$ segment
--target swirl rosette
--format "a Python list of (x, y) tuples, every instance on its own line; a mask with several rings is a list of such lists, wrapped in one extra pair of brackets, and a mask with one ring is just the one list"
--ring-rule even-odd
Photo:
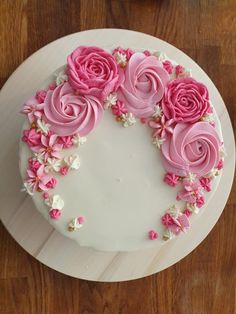
[(67, 73), (69, 82), (74, 89), (78, 90), (79, 93), (83, 95), (91, 95), (103, 100), (112, 92), (117, 90), (123, 78), (122, 71), (119, 70), (114, 57), (109, 53), (102, 49), (97, 47), (80, 46), (75, 50), (69, 56), (67, 60)]
[(161, 106), (165, 115), (168, 119), (172, 119), (176, 122), (189, 123), (194, 123), (200, 120), (203, 115), (207, 112), (210, 106), (209, 99), (208, 91), (205, 85), (199, 82), (192, 78), (186, 77), (171, 81), (168, 85), (165, 91), (165, 94), (162, 100)]
[(124, 102), (130, 112), (131, 112), (137, 117), (147, 117), (151, 116), (154, 112), (154, 107), (162, 98), (164, 94), (164, 89), (166, 85), (169, 80), (169, 75), (163, 67), (162, 63), (158, 61), (156, 57), (152, 56), (146, 56), (142, 53), (134, 53), (130, 58), (125, 69), (125, 79), (118, 90), (118, 99)]
[(170, 139), (162, 144), (162, 159), (165, 170), (170, 173), (180, 176), (185, 176), (190, 172), (199, 176), (203, 176), (210, 172), (212, 168), (217, 166), (220, 158), (219, 153), (221, 142), (216, 131), (213, 126), (206, 122), (198, 122), (194, 124), (185, 124), (181, 123), (177, 124)]
[(94, 129), (101, 119), (103, 115), (103, 110), (102, 105), (99, 100), (95, 97), (90, 95), (80, 96), (75, 95), (74, 91), (69, 83), (65, 83), (58, 86), (53, 90), (48, 90), (45, 100), (45, 104), (44, 109), (45, 119), (50, 125), (50, 130), (60, 136), (68, 136), (74, 134), (78, 132), (81, 136), (87, 135), (89, 133)]

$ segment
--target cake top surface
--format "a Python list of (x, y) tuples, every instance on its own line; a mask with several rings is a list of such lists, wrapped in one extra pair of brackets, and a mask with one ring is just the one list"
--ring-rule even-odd
[(219, 175), (223, 165), (224, 151), (219, 121), (217, 117), (206, 86), (192, 77), (190, 70), (186, 69), (160, 52), (136, 51), (119, 47), (109, 52), (98, 47), (80, 46), (69, 55), (66, 64), (46, 80), (43, 85), (24, 105), (22, 111), (27, 117), (23, 130), (22, 140), (25, 144), (20, 146), (20, 168), (26, 190), (32, 196), (36, 206), (57, 230), (76, 241), (81, 245), (109, 251), (127, 251), (163, 245), (164, 241), (184, 232), (190, 227), (190, 220), (194, 221), (193, 213), (198, 213), (211, 198), (220, 180), (212, 180)]

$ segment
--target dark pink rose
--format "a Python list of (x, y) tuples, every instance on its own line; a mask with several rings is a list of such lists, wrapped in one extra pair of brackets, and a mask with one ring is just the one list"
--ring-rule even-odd
[(81, 46), (74, 51), (69, 56), (67, 60), (67, 70), (68, 78), (69, 82), (73, 88), (77, 90), (81, 95), (85, 95), (94, 96), (100, 99), (100, 100), (104, 100), (111, 92), (116, 91), (120, 84), (122, 79), (122, 70), (119, 70), (114, 57), (111, 54), (100, 48), (94, 47), (85, 46)]
[(165, 90), (165, 94), (162, 100), (162, 108), (165, 115), (168, 119), (172, 119), (177, 122), (190, 123), (194, 123), (200, 120), (203, 115), (208, 111), (210, 105), (208, 91), (205, 85), (196, 81), (195, 79), (191, 78), (180, 78), (170, 82)]

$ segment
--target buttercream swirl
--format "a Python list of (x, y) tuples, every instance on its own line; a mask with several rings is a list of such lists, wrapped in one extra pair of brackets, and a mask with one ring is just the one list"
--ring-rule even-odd
[(169, 75), (163, 67), (162, 63), (158, 61), (156, 57), (152, 56), (146, 56), (142, 53), (134, 53), (130, 58), (125, 69), (125, 79), (118, 90), (118, 99), (124, 102), (130, 112), (131, 112), (138, 118), (151, 116), (154, 112), (154, 108), (157, 103), (161, 100), (164, 94), (164, 89), (166, 85), (169, 80)]
[(170, 82), (165, 90), (165, 94), (162, 100), (162, 109), (165, 115), (168, 119), (172, 119), (177, 122), (190, 123), (194, 123), (200, 120), (200, 119), (208, 110), (210, 106), (209, 99), (208, 91), (205, 85), (199, 82), (192, 78), (186, 77), (174, 80)]
[(91, 46), (81, 46), (74, 50), (67, 60), (67, 73), (69, 82), (74, 89), (78, 90), (80, 94), (87, 95), (92, 95), (99, 98), (100, 100), (104, 100), (108, 95), (114, 91), (116, 91), (120, 84), (120, 82), (123, 78), (122, 71), (119, 70), (114, 57), (111, 54), (100, 48)]
[(63, 136), (68, 136), (73, 134), (78, 133), (82, 136), (86, 135), (94, 129), (101, 119), (103, 115), (103, 109), (99, 99), (95, 97), (90, 95), (78, 96), (74, 94), (74, 91), (70, 85), (67, 82), (58, 86), (53, 90), (48, 90), (45, 100), (44, 112), (46, 121), (50, 124), (50, 130), (58, 135)]
[(162, 144), (162, 155), (163, 165), (166, 171), (181, 176), (186, 176), (190, 172), (194, 173), (199, 176), (205, 175), (214, 167), (219, 163), (219, 156), (220, 140), (216, 131), (208, 122), (198, 122), (194, 124), (185, 124), (181, 123), (177, 124), (170, 139)]

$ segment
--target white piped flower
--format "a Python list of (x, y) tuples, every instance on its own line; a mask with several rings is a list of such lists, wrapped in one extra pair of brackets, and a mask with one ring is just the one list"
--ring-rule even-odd
[(217, 176), (219, 175), (219, 170), (217, 168), (213, 168), (206, 176), (207, 177), (213, 179)]
[(29, 182), (24, 182), (23, 185), (22, 189), (21, 187), (21, 192), (25, 192), (30, 195), (32, 196), (34, 194), (33, 191), (33, 184), (27, 183)]
[(64, 202), (62, 198), (58, 195), (53, 195), (51, 196), (45, 200), (45, 204), (49, 207), (53, 209), (57, 209), (61, 210), (64, 206)]
[(119, 52), (116, 52), (115, 56), (117, 64), (123, 66), (125, 66), (127, 64), (127, 60), (126, 55)]
[(208, 114), (204, 115), (201, 119), (202, 121), (210, 123), (214, 123), (215, 122), (214, 117), (214, 115), (212, 114)]
[(168, 229), (166, 229), (163, 234), (163, 239), (167, 241), (168, 240), (172, 239), (173, 237), (173, 233)]
[(108, 109), (114, 105), (116, 104), (117, 100), (117, 95), (116, 93), (112, 93), (108, 95), (104, 103), (104, 109)]
[(194, 182), (195, 181), (197, 176), (193, 173), (189, 172), (185, 178), (183, 178), (190, 182)]
[(72, 140), (73, 144), (77, 146), (78, 147), (84, 144), (87, 140), (87, 139), (86, 137), (82, 137), (78, 134), (77, 134), (73, 136)]
[(169, 214), (175, 218), (177, 218), (180, 214), (180, 210), (174, 205), (170, 207), (167, 211)]
[(121, 119), (122, 124), (124, 127), (128, 127), (134, 125), (136, 122), (136, 120), (132, 113), (128, 112), (130, 113), (123, 114), (121, 115), (122, 121)]
[(158, 60), (163, 61), (167, 59), (167, 58), (166, 54), (160, 51), (157, 51), (152, 54), (156, 57), (157, 57)]
[(80, 160), (78, 155), (77, 154), (73, 154), (64, 158), (65, 163), (68, 165), (70, 169), (75, 169), (75, 170), (79, 169), (80, 165)]
[(34, 153), (34, 158), (39, 162), (42, 164), (44, 163), (44, 154), (42, 153)]
[(157, 106), (154, 106), (154, 112), (152, 116), (155, 117), (161, 117), (163, 113), (161, 107), (159, 105), (155, 105)]
[(37, 122), (37, 132), (40, 132), (46, 135), (48, 134), (50, 125), (46, 123), (42, 120), (38, 119)]
[(68, 225), (69, 232), (70, 231), (74, 231), (82, 227), (83, 226), (84, 218), (82, 217), (78, 217), (80, 218), (76, 218), (72, 219)]
[(227, 156), (224, 145), (222, 144), (219, 150), (220, 156), (222, 158), (226, 157)]
[(47, 163), (44, 169), (46, 173), (53, 172), (51, 171), (59, 172), (61, 165), (61, 161), (60, 159), (52, 158), (49, 157), (47, 160)]
[(152, 143), (154, 145), (160, 149), (162, 144), (164, 143), (165, 139), (163, 138), (154, 137)]
[(56, 84), (57, 86), (64, 82), (68, 81), (68, 77), (67, 76), (64, 72), (65, 71), (62, 71), (55, 75), (56, 77)]

